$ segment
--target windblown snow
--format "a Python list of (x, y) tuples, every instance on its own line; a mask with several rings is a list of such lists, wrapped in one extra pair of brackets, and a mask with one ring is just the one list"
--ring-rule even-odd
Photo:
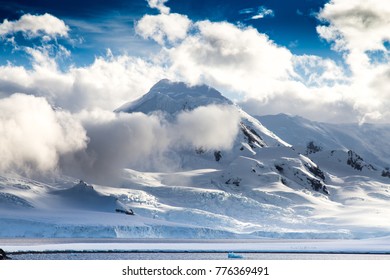
[[(58, 174), (45, 178), (33, 179), (9, 172), (0, 176), (0, 237), (118, 237), (141, 238), (343, 238), (370, 238), (390, 235), (390, 211), (389, 130), (381, 126), (340, 126), (317, 123), (285, 116), (267, 116), (259, 120), (249, 115), (216, 90), (207, 86), (189, 86), (183, 83), (162, 80), (140, 99), (126, 104), (114, 111), (122, 116), (142, 113), (151, 116), (164, 116), (162, 127), (181, 131), (166, 146), (163, 152), (166, 157), (170, 157), (172, 165), (159, 169), (135, 168), (129, 164), (126, 168), (117, 168), (115, 181), (103, 183), (89, 174), (87, 183), (68, 174)], [(116, 154), (132, 153), (137, 154), (137, 146), (133, 146), (127, 150), (117, 150)], [(158, 139), (151, 144), (156, 145), (156, 154), (160, 153)]]

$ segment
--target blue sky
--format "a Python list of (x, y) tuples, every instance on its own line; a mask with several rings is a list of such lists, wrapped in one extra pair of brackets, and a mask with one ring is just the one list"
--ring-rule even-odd
[(300, 0), (294, 1), (270, 0), (224, 1), (220, 0), (196, 1), (170, 0), (52, 1), (42, 0), (30, 1), (24, 0), (0, 1), (0, 100), (18, 93), (44, 98), (53, 106), (63, 108), (71, 113), (77, 113), (81, 110), (113, 110), (126, 102), (139, 97), (163, 77), (195, 84), (205, 83), (214, 87), (236, 102), (250, 113), (257, 115), (284, 113), (303, 116), (315, 120), (334, 122), (387, 122), (390, 117), (390, 33), (390, 4), (379, 0)]

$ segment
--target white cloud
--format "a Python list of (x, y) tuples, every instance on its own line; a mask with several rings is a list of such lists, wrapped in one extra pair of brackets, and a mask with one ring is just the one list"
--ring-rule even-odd
[(50, 71), (57, 72), (58, 70), (57, 63), (55, 59), (56, 58), (51, 57), (49, 53), (49, 49), (42, 47), (41, 48), (37, 47), (38, 48), (25, 47), (24, 50), (29, 56), (30, 54), (32, 67), (37, 71), (39, 71), (39, 69), (45, 69)]
[(251, 17), (251, 19), (261, 19), (267, 16), (273, 17), (274, 15), (274, 11), (265, 7), (266, 6), (260, 6), (258, 9), (258, 10), (257, 14)]
[(139, 97), (148, 91), (152, 85), (163, 77), (171, 77), (164, 71), (164, 67), (151, 61), (149, 62), (139, 58), (125, 56), (111, 57), (106, 58), (100, 57), (96, 59), (93, 64), (87, 67), (71, 68), (67, 75), (71, 82), (71, 86), (64, 95), (55, 95), (55, 101), (65, 107), (73, 111), (77, 111), (87, 108), (100, 108), (109, 110), (113, 110), (129, 101)]
[(251, 14), (254, 13), (254, 8), (244, 8), (246, 9), (239, 10), (239, 14), (245, 14), (243, 15), (247, 14)]
[(363, 70), (370, 67), (370, 58), (366, 51), (382, 51), (389, 54), (389, 50), (385, 47), (384, 42), (390, 41), (390, 35), (388, 31), (390, 28), (390, 4), (379, 0), (354, 0), (350, 1), (342, 0), (334, 0), (324, 6), (317, 17), (327, 25), (321, 25), (317, 27), (317, 31), (320, 36), (333, 44), (333, 48), (338, 51), (342, 51), (346, 52), (346, 61), (356, 76)]
[(167, 41), (170, 43), (174, 43), (180, 40), (185, 38), (190, 27), (191, 23), (187, 16), (182, 15), (173, 13), (173, 14), (146, 15), (136, 24), (136, 32), (144, 38), (149, 38), (154, 40), (162, 45)]
[(19, 32), (23, 33), (29, 37), (37, 37), (43, 35), (49, 36), (53, 38), (58, 36), (63, 37), (68, 37), (69, 28), (63, 21), (47, 13), (43, 15), (36, 15), (26, 14), (22, 16), (19, 20), (13, 21), (8, 21), (6, 18), (0, 25), (0, 36), (4, 36), (15, 33)]
[(155, 8), (159, 10), (161, 14), (169, 14), (170, 12), (170, 8), (166, 6), (165, 5), (166, 2), (168, 2), (168, 0), (147, 0), (148, 4), (151, 8)]
[(181, 78), (193, 84), (198, 83), (207, 83), (215, 87), (246, 94), (247, 95), (254, 96), (261, 94), (265, 95), (273, 90), (275, 83), (288, 78), (293, 72), (292, 55), (290, 51), (273, 43), (265, 34), (260, 34), (256, 29), (249, 27), (245, 28), (241, 28), (226, 22), (222, 22), (216, 23), (208, 21), (201, 21), (194, 24), (196, 31), (192, 34), (187, 36), (182, 42), (167, 50), (172, 64), (172, 68)]
[(355, 90), (351, 88), (351, 83), (334, 84), (317, 86), (315, 85), (307, 86), (299, 81), (287, 81), (274, 90), (274, 94), (268, 95), (265, 99), (253, 98), (248, 98), (238, 103), (251, 114), (256, 115), (287, 113), (294, 115), (305, 116), (307, 119), (331, 122), (359, 122), (366, 109), (356, 107), (356, 97), (349, 94)]
[(344, 67), (337, 65), (335, 61), (330, 59), (324, 59), (318, 56), (310, 55), (295, 55), (293, 59), (295, 70), (299, 74), (301, 82), (308, 86), (312, 86), (319, 87), (327, 85), (333, 85), (339, 83), (346, 83), (350, 82), (350, 81), (345, 72)]
[(275, 14), (273, 10), (268, 8), (264, 6), (259, 6), (257, 9), (257, 13), (255, 9), (256, 8), (249, 8), (243, 9), (239, 11), (239, 14), (246, 15), (248, 15), (255, 14), (246, 19), (247, 20), (253, 19), (251, 20), (261, 19), (267, 16), (273, 17)]
[[(390, 98), (390, 94), (387, 88), (389, 79), (387, 74), (390, 68), (390, 62), (389, 58), (390, 50), (386, 48), (385, 43), (390, 41), (390, 35), (388, 31), (390, 28), (390, 4), (379, 0), (332, 0), (330, 3), (326, 4), (317, 17), (327, 25), (317, 26), (317, 31), (321, 37), (332, 43), (335, 50), (344, 53), (345, 61), (351, 70), (351, 74), (349, 87), (344, 89), (342, 95), (344, 99), (349, 101), (357, 112), (360, 120), (376, 121), (380, 120), (384, 121), (388, 118), (390, 105), (388, 101)], [(383, 60), (379, 61), (375, 61), (375, 54), (369, 53), (374, 51), (378, 51), (382, 53)]]
[(68, 153), (72, 153), (85, 148), (87, 139), (85, 132), (80, 123), (67, 112), (53, 109), (44, 98), (21, 94), (15, 94), (11, 96), (0, 100), (0, 170), (5, 171), (16, 170), (27, 175), (36, 172), (47, 172), (54, 171), (57, 167), (60, 156)]
[(86, 149), (71, 157), (64, 158), (61, 165), (65, 171), (77, 176), (82, 176), (96, 180), (111, 180), (125, 167), (130, 167), (140, 170), (147, 168), (157, 168), (161, 159), (161, 153), (167, 149), (167, 137), (163, 128), (162, 121), (156, 116), (148, 116), (141, 113), (129, 114), (116, 114), (109, 111), (95, 110), (93, 111), (85, 111), (79, 116), (87, 132), (89, 139), (88, 145)]
[(319, 26), (317, 30), (322, 37), (329, 41), (335, 41), (335, 49), (358, 50), (362, 51), (371, 50), (384, 50), (383, 42), (390, 40), (390, 35), (388, 31), (390, 28), (390, 3), (379, 0), (333, 0), (329, 3), (319, 12), (318, 18), (330, 24), (326, 26)]
[(148, 115), (141, 113), (122, 113), (116, 114), (109, 111), (98, 110), (81, 112), (78, 116), (86, 130), (89, 140), (86, 149), (67, 157), (63, 157), (61, 163), (62, 168), (74, 176), (82, 176), (98, 180), (111, 180), (116, 177), (123, 167), (128, 167), (140, 170), (152, 170), (181, 169), (180, 154), (182, 150), (193, 150), (197, 148), (225, 150), (231, 147), (239, 129), (240, 116), (234, 107), (209, 105), (205, 107), (199, 107), (192, 111), (179, 113), (173, 120), (160, 114)]
[(226, 150), (231, 148), (239, 129), (240, 117), (237, 110), (230, 106), (222, 106), (212, 105), (204, 107), (198, 107), (192, 111), (180, 113), (177, 117), (177, 121), (172, 130), (180, 132), (175, 136), (177, 145), (185, 145), (187, 142), (190, 146), (197, 147), (208, 149)]
[[(352, 51), (345, 57), (346, 63), (350, 65), (352, 72), (348, 72), (342, 63), (337, 63), (333, 60), (311, 55), (294, 55), (286, 48), (277, 45), (270, 40), (267, 35), (259, 33), (255, 28), (238, 26), (225, 22), (200, 21), (191, 23), (191, 32), (185, 32), (174, 40), (164, 40), (170, 32), (170, 28), (159, 28), (154, 38), (164, 47), (160, 55), (164, 64), (168, 66), (165, 70), (177, 80), (185, 81), (191, 84), (205, 83), (217, 88), (226, 94), (230, 94), (247, 105), (252, 101), (252, 113), (261, 114), (280, 112), (289, 112), (324, 121), (359, 121), (363, 119), (369, 120), (368, 116), (375, 116), (375, 121), (385, 120), (388, 109), (385, 105), (387, 97), (375, 90), (373, 86), (374, 77), (382, 77), (378, 67), (372, 64), (365, 52)], [(253, 104), (257, 105), (258, 109), (255, 113)], [(376, 80), (376, 85), (382, 83)], [(175, 20), (171, 17), (173, 25)]]
[(31, 56), (33, 69), (28, 70), (23, 67), (9, 64), (4, 66), (0, 66), (0, 96), (6, 97), (16, 92), (22, 92), (44, 97), (52, 104), (66, 109), (72, 112), (77, 112), (84, 109), (103, 108), (101, 109), (113, 110), (127, 102), (136, 98), (148, 91), (153, 84), (163, 77), (170, 78), (169, 74), (166, 74), (163, 67), (141, 59), (127, 56), (119, 56), (97, 57), (92, 65), (84, 67), (73, 67), (65, 72), (60, 70), (55, 59), (44, 49), (26, 49)]

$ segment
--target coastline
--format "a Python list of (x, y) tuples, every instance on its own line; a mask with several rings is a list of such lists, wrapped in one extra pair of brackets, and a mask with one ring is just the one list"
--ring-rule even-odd
[(355, 240), (333, 240), (324, 239), (318, 240), (296, 239), (221, 239), (215, 240), (211, 239), (207, 240), (175, 239), (97, 239), (93, 238), (77, 239), (57, 239), (53, 238), (35, 239), (12, 238), (0, 239), (0, 247), (9, 254), (28, 253), (73, 253), (78, 252), (101, 253), (173, 253), (177, 252), (186, 253), (219, 253), (231, 251), (245, 253), (296, 253), (303, 254), (307, 253), (314, 254), (390, 254), (390, 237)]

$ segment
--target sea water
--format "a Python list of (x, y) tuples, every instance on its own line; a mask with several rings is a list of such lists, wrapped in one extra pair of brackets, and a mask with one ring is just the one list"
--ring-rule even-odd
[[(15, 254), (11, 254), (10, 257), (15, 260), (221, 260), (228, 259), (227, 253), (160, 253), (162, 252), (154, 253), (122, 253), (107, 253), (101, 252), (97, 253), (91, 252), (73, 252), (71, 253), (37, 253)], [(239, 253), (242, 255), (244, 260), (390, 260), (390, 254), (322, 254), (300, 253)]]
[[(217, 240), (202, 240), (180, 239), (176, 240), (170, 239), (95, 239), (91, 238), (79, 239), (70, 238), (64, 239), (48, 238), (36, 239), (14, 238), (0, 239), (0, 247), (13, 246), (18, 249), (8, 251), (8, 256), (15, 260), (226, 260), (235, 261), (228, 258), (228, 252), (224, 252), (220, 250), (213, 250), (213, 246), (236, 243), (241, 244), (273, 244), (271, 243), (300, 245), (305, 248), (307, 240)], [(242, 251), (236, 252), (246, 260), (390, 260), (390, 254), (337, 253), (331, 253), (293, 252), (289, 253), (271, 252), (247, 252)], [(114, 249), (110, 251), (97, 249), (95, 250), (76, 249), (79, 244), (90, 244), (94, 248), (98, 248), (102, 245), (116, 244), (117, 248), (123, 245), (133, 244), (135, 245), (140, 243), (149, 245), (165, 243), (171, 245), (170, 248), (178, 248), (174, 251), (155, 251), (149, 249), (144, 251), (140, 250), (133, 250), (131, 251), (124, 249), (120, 251)], [(209, 245), (209, 250), (201, 252), (193, 250), (189, 251), (185, 249), (180, 250), (182, 244), (192, 244), (192, 248), (196, 248), (197, 244), (205, 244)], [(34, 251), (40, 246), (51, 245), (58, 245), (65, 245), (65, 249), (55, 251), (51, 250)], [(313, 244), (322, 240), (310, 240)], [(331, 242), (326, 239), (326, 243)]]

